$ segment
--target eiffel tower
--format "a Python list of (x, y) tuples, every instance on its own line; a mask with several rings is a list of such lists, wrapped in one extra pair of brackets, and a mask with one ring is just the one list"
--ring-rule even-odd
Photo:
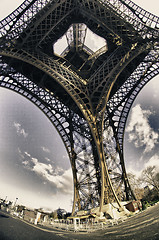
[[(27, 98), (43, 111), (55, 127), (60, 135), (67, 150), (72, 168), (74, 187), (74, 200), (72, 210), (72, 214), (79, 210), (86, 210), (98, 206), (101, 213), (104, 203), (116, 202), (120, 209), (122, 200), (136, 199), (129, 183), (125, 167), (123, 147), (125, 125), (132, 104), (137, 95), (147, 82), (159, 73), (159, 18), (141, 8), (129, 0), (25, 0), (16, 10), (0, 22), (0, 86), (13, 90)], [(90, 32), (94, 33), (95, 39), (101, 38), (105, 44), (96, 50), (85, 41), (90, 37)], [(59, 53), (55, 50), (57, 45), (65, 38), (65, 48)]]

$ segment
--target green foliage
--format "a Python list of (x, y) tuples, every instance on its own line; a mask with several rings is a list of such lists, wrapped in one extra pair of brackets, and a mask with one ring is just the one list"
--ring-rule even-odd
[(144, 210), (151, 206), (152, 206), (159, 201), (159, 199), (155, 199), (157, 200), (150, 201), (146, 201), (142, 202), (142, 210)]
[(149, 202), (147, 201), (146, 201), (142, 203), (142, 210), (144, 210), (151, 206)]

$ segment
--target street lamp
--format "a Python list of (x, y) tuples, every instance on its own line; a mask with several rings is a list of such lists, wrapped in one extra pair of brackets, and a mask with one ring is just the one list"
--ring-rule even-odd
[(14, 206), (15, 206), (18, 199), (17, 197), (14, 204)]

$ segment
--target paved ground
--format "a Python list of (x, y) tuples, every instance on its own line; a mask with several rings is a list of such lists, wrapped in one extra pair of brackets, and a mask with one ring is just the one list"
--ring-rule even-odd
[(45, 229), (42, 230), (35, 226), (30, 225), (25, 223), (20, 220), (7, 216), (5, 213), (0, 211), (0, 240), (101, 240), (159, 240), (159, 205), (156, 205), (128, 219), (124, 222), (116, 226), (111, 227), (96, 232), (90, 233), (79, 233), (67, 232), (58, 230), (54, 230), (50, 231)]

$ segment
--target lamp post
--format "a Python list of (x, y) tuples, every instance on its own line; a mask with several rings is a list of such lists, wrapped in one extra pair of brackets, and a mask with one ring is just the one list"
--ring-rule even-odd
[(14, 208), (18, 199), (17, 197), (14, 204)]

